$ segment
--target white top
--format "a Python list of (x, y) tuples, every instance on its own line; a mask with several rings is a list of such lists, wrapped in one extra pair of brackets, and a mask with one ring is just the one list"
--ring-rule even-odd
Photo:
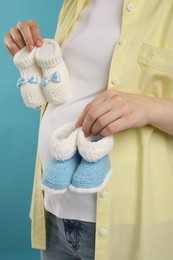
[[(50, 150), (49, 146), (51, 133), (66, 122), (76, 121), (86, 105), (100, 93), (107, 89), (107, 84), (110, 65), (114, 48), (120, 34), (122, 12), (123, 8), (123, 0), (91, 0), (85, 9), (81, 13), (73, 29), (68, 38), (62, 47), (63, 58), (67, 66), (70, 73), (70, 77), (71, 97), (69, 101), (61, 105), (53, 105), (49, 104), (46, 110), (40, 126), (39, 135), (39, 151), (43, 169), (44, 170), (48, 162), (51, 158)], [(53, 214), (60, 218), (75, 219), (92, 222), (96, 222), (96, 194), (78, 194), (67, 190), (64, 194), (56, 195), (45, 193), (45, 208)]]

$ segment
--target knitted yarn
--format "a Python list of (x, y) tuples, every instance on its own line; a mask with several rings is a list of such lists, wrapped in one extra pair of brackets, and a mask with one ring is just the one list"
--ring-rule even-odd
[[(36, 54), (35, 57), (39, 66), (40, 66), (43, 74), (42, 84), (43, 90), (44, 93), (48, 102), (55, 105), (63, 103), (67, 101), (69, 97), (69, 74), (66, 66), (63, 60), (60, 48), (56, 40), (51, 39), (44, 39), (44, 42), (42, 46), (36, 50)], [(53, 48), (47, 48), (51, 46)], [(52, 49), (49, 52), (48, 49)]]
[(76, 152), (70, 159), (61, 161), (53, 157), (47, 166), (44, 172), (43, 173), (41, 184), (41, 188), (46, 191), (53, 194), (57, 194), (64, 193), (70, 185), (72, 176), (80, 162), (81, 158), (78, 152)]
[(28, 51), (26, 46), (25, 46), (14, 55), (13, 61), (20, 73), (20, 77), (17, 83), (17, 87), (20, 89), (21, 95), (26, 106), (32, 108), (36, 108), (41, 106), (45, 104), (46, 103), (46, 99), (42, 90), (41, 83), (42, 73), (40, 69), (37, 65), (35, 59), (35, 54), (36, 48), (33, 49), (32, 52)]

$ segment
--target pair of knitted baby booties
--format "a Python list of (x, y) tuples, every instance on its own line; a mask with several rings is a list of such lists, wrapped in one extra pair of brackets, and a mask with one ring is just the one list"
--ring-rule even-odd
[(84, 133), (81, 128), (76, 128), (76, 122), (70, 122), (61, 126), (51, 134), (50, 146), (52, 158), (43, 172), (41, 184), (41, 188), (46, 191), (53, 194), (57, 194), (65, 192), (68, 188), (72, 191), (82, 193), (94, 193), (102, 190), (105, 186), (111, 174), (111, 167), (109, 159), (109, 153), (112, 149), (114, 143), (114, 139), (112, 135), (107, 137), (102, 138), (99, 136), (93, 136), (85, 137)]
[(69, 74), (66, 66), (63, 60), (61, 50), (58, 43), (52, 39), (44, 39), (42, 47), (36, 48), (36, 47), (30, 52), (28, 51), (26, 46), (16, 53), (13, 59), (14, 63), (19, 70), (21, 78), (18, 79), (17, 86), (20, 89), (21, 95), (26, 106), (32, 108), (36, 108), (40, 107), (48, 102), (55, 105), (63, 103), (68, 100), (69, 92)]

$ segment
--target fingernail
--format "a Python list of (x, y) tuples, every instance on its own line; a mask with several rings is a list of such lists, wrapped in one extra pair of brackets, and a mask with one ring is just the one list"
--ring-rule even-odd
[(34, 47), (33, 45), (30, 45), (29, 48), (30, 51), (32, 51)]
[(36, 43), (37, 47), (41, 47), (42, 43), (40, 40), (36, 40)]
[(90, 135), (89, 134), (83, 131), (84, 133), (85, 138), (86, 137)]

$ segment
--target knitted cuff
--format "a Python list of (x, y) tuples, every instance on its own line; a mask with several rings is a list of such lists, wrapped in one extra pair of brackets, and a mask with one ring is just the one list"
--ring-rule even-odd
[(35, 56), (35, 47), (32, 52), (28, 51), (26, 46), (17, 52), (13, 59), (14, 64), (15, 64), (19, 71), (21, 76), (18, 80), (17, 85), (21, 92), (21, 95), (25, 104), (27, 107), (36, 108), (41, 106), (46, 103), (46, 100), (43, 93), (41, 86), (40, 87), (41, 72), (40, 68), (36, 65), (34, 54)]
[(78, 128), (76, 128), (76, 123), (74, 122), (70, 122), (63, 125), (53, 132), (51, 136), (50, 146), (51, 154), (58, 160), (66, 160), (70, 159), (76, 152), (77, 150), (77, 140)]
[(107, 137), (93, 136), (85, 137), (84, 133), (82, 130), (82, 128), (80, 128), (78, 132), (78, 136), (77, 141), (78, 150), (80, 154), (86, 161), (91, 162), (95, 162), (99, 160), (105, 156), (106, 155), (110, 153), (113, 147), (114, 143), (114, 139), (112, 135)]
[[(55, 40), (51, 39), (44, 39), (44, 43), (42, 47), (38, 48), (36, 51), (36, 55), (35, 55), (37, 62), (41, 68), (42, 70), (43, 75), (42, 84), (43, 90), (48, 102), (52, 104), (59, 104), (63, 103), (67, 101), (69, 96), (69, 74), (66, 66), (62, 58), (61, 50), (58, 44)], [(50, 45), (52, 47), (50, 52), (49, 49)]]

